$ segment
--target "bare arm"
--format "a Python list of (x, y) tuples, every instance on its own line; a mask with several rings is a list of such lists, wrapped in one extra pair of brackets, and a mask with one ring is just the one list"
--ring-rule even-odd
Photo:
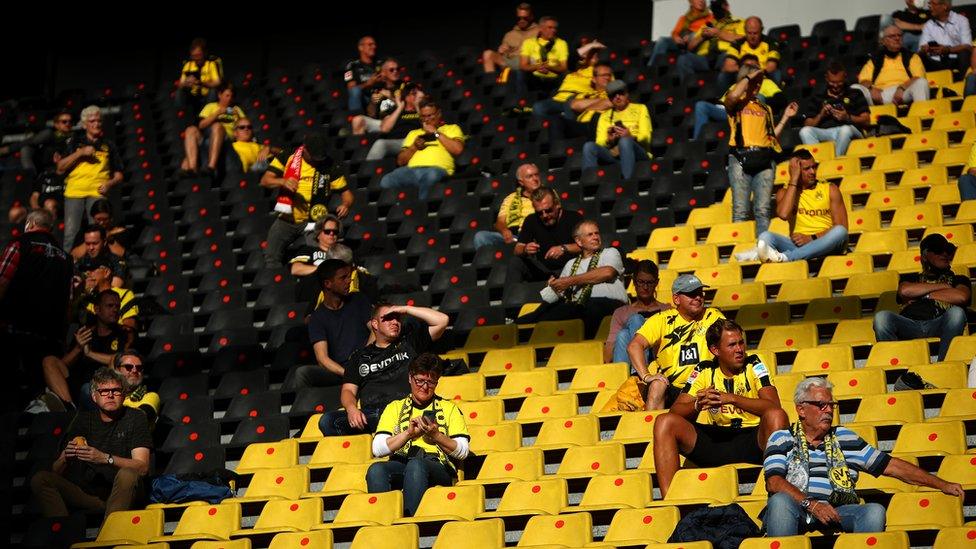
[(729, 113), (731, 113), (737, 110), (744, 97), (746, 91), (749, 85), (749, 81), (746, 77), (739, 80), (733, 88), (726, 95), (723, 103)]
[[(830, 201), (832, 221), (834, 226), (842, 226), (846, 228), (848, 227), (848, 214), (843, 200), (843, 196), (839, 189), (836, 185), (830, 185)], [(825, 231), (817, 235), (822, 236), (826, 231)]]
[[(640, 334), (636, 334), (628, 345), (627, 350), (631, 363), (639, 378), (643, 380), (650, 374), (646, 358), (646, 351), (651, 345), (644, 336)], [(655, 374), (657, 370), (655, 367)]]
[(760, 388), (758, 392), (759, 398), (751, 398), (731, 393), (721, 393), (721, 398), (722, 404), (730, 404), (745, 411), (757, 416), (762, 416), (765, 412), (776, 409), (781, 407), (777, 389), (773, 386)]
[(965, 494), (960, 484), (949, 482), (918, 467), (910, 463), (895, 457), (892, 457), (883, 473), (884, 475), (893, 477), (897, 479), (910, 484), (929, 487), (939, 490), (948, 495), (960, 496), (961, 498)]
[(340, 404), (348, 411), (351, 409), (358, 410), (358, 403), (357, 399), (358, 391), (358, 386), (351, 383), (343, 383), (340, 394)]
[(407, 314), (424, 322), (428, 325), (429, 334), (432, 340), (436, 341), (442, 336), (448, 325), (449, 319), (448, 315), (427, 307), (403, 306), (391, 308), (392, 312), (400, 312)]
[(417, 141), (421, 141), (422, 143), (422, 138), (418, 138), (414, 143), (407, 147), (401, 150), (397, 157), (397, 166), (403, 166), (407, 165), (409, 161), (412, 157), (420, 148), (418, 148)]
[(500, 211), (496, 220), (494, 226), (497, 232), (501, 234), (507, 243), (511, 242), (511, 241), (514, 236), (512, 232), (508, 227), (506, 221), (506, 216), (504, 212)]
[(953, 287), (946, 283), (903, 282), (899, 284), (898, 293), (899, 297), (906, 299), (916, 299), (926, 297), (948, 302), (954, 305), (964, 306), (970, 301), (970, 289), (962, 285)]
[(777, 191), (776, 202), (776, 213), (777, 217), (785, 221), (789, 222), (795, 214), (796, 206), (800, 193), (798, 183), (792, 180), (785, 186)]
[(571, 109), (577, 113), (581, 113), (587, 110), (601, 111), (606, 110), (612, 107), (612, 103), (608, 99), (602, 98), (583, 98), (572, 100), (570, 104)]
[(461, 140), (449, 137), (444, 134), (439, 132), (438, 134), (438, 139), (441, 144), (451, 155), (456, 157), (462, 153), (464, 149), (464, 144)]
[(687, 393), (681, 393), (677, 398), (670, 409), (670, 412), (683, 417), (688, 420), (693, 422), (700, 411), (695, 408), (697, 401), (695, 397)]
[(292, 275), (297, 276), (308, 276), (315, 273), (317, 269), (315, 265), (300, 262), (296, 262), (291, 264), (290, 271)]
[(326, 341), (322, 340), (323, 341), (318, 341), (313, 344), (313, 350), (318, 364), (327, 370), (340, 376), (344, 375), (344, 367), (332, 359), (328, 353), (328, 346)]
[(211, 114), (205, 118), (201, 118), (198, 124), (199, 129), (203, 130), (207, 128), (216, 122), (219, 115), (226, 110), (226, 107), (223, 107), (216, 110)]

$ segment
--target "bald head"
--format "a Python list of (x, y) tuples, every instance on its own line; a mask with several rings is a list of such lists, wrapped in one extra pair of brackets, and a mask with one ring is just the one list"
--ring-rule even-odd
[(760, 18), (756, 16), (752, 16), (745, 21), (744, 28), (747, 43), (752, 47), (756, 47), (761, 42), (762, 38), (763, 24)]

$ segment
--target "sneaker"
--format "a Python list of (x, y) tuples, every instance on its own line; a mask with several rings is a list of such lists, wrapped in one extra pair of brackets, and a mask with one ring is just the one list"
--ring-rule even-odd
[(758, 249), (759, 248), (755, 247), (754, 248), (735, 254), (736, 261), (741, 262), (755, 261), (759, 260)]
[(778, 251), (771, 246), (760, 240), (758, 248), (758, 252), (760, 259), (764, 262), (779, 263), (788, 261), (788, 258), (782, 253)]

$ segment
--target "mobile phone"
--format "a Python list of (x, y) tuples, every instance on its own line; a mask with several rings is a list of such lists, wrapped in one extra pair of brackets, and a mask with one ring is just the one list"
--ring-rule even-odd
[(620, 121), (619, 120), (614, 122), (614, 126), (621, 128), (624, 128), (624, 124)]
[(425, 419), (431, 423), (436, 423), (436, 414), (437, 413), (432, 410), (428, 410), (423, 412), (423, 416)]

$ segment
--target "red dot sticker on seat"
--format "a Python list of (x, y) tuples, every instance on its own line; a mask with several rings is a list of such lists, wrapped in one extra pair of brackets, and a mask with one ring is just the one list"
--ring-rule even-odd
[(786, 339), (785, 344), (785, 345), (789, 347), (794, 345), (794, 340), (792, 339)]
[(212, 507), (208, 510), (208, 514), (211, 516), (213, 516), (217, 514), (218, 510), (217, 508), (213, 507)]
[(897, 401), (898, 400), (894, 397), (890, 397), (887, 401), (887, 404), (890, 405), (894, 405)]
[(770, 549), (779, 549), (781, 544), (779, 541), (774, 541), (770, 543)]
[(928, 435), (928, 440), (935, 442), (938, 438), (938, 434), (936, 433), (930, 433), (929, 437)]
[(877, 538), (873, 536), (866, 538), (866, 543), (868, 546), (872, 546), (876, 545), (877, 541)]
[(471, 412), (469, 415), (469, 416), (471, 419), (475, 419), (478, 417), (478, 413), (476, 412)]
[(541, 410), (541, 413), (546, 414), (548, 414), (550, 410), (551, 409), (547, 406), (543, 406)]
[(494, 437), (496, 435), (496, 431), (494, 429), (490, 429), (492, 430), (487, 431), (486, 435), (490, 438)]
[(258, 427), (257, 425), (256, 432), (259, 434), (263, 434), (266, 430), (266, 429), (264, 425), (259, 425)]
[(701, 473), (698, 477), (699, 481), (703, 481), (707, 480), (708, 476), (708, 474), (706, 473)]
[(737, 301), (739, 298), (739, 294), (735, 293), (733, 293), (731, 297), (731, 298), (733, 301)]
[(919, 502), (919, 506), (923, 508), (927, 508), (930, 504), (930, 500), (926, 499), (921, 499)]
[(899, 364), (900, 360), (896, 357), (892, 357), (889, 362), (892, 366)]
[(273, 455), (275, 452), (275, 448), (271, 447), (267, 449), (266, 453), (269, 455)]
[(967, 532), (966, 537), (971, 540), (972, 540), (976, 539), (976, 530), (971, 530)]
[(296, 504), (293, 504), (289, 507), (290, 511), (294, 512), (298, 510), (299, 508), (299, 504), (295, 503)]
[(645, 525), (647, 525), (651, 524), (653, 520), (653, 516), (651, 515), (645, 515), (642, 520)]
[(132, 524), (138, 524), (141, 522), (141, 518), (138, 514), (131, 519)]
[(506, 465), (505, 463), (504, 469), (507, 471), (511, 471), (514, 469), (514, 465), (511, 463), (507, 463)]
[(823, 363), (822, 361), (821, 368), (824, 369), (828, 369), (830, 365), (829, 361), (824, 361)]
[(509, 362), (504, 365), (504, 369), (509, 370), (510, 370), (513, 368), (513, 364), (510, 362)]
[(623, 485), (624, 481), (622, 478), (618, 478), (614, 480), (614, 485), (619, 487)]
[(573, 421), (571, 420), (569, 420), (564, 423), (564, 427), (568, 429), (573, 427)]
[(532, 493), (539, 493), (541, 490), (541, 486), (539, 485), (534, 485), (531, 489)]
[(187, 424), (191, 422), (191, 420), (190, 416), (184, 416), (182, 419), (182, 423)]
[(557, 520), (554, 524), (555, 528), (560, 529), (564, 527), (565, 526), (565, 522), (562, 520)]
[(456, 497), (456, 492), (449, 492), (447, 495), (447, 499), (450, 500), (454, 500)]
[(344, 441), (342, 444), (342, 448), (344, 449), (348, 449), (351, 445), (350, 441)]
[(60, 436), (62, 429), (61, 427), (56, 427), (53, 431), (53, 435), (58, 436)]
[(598, 470), (601, 466), (602, 465), (598, 462), (593, 462), (591, 465), (591, 469), (594, 470)]
[(601, 388), (605, 388), (606, 384), (604, 381), (601, 381), (597, 383), (597, 387), (603, 389)]
[(853, 379), (849, 380), (849, 386), (852, 387), (856, 387), (858, 384), (858, 380), (856, 379)]
[(300, 541), (300, 545), (302, 546), (306, 546), (310, 543), (310, 539), (307, 537), (303, 537)]
[(201, 452), (197, 452), (194, 456), (195, 461), (202, 461), (204, 458), (205, 457), (203, 453)]

